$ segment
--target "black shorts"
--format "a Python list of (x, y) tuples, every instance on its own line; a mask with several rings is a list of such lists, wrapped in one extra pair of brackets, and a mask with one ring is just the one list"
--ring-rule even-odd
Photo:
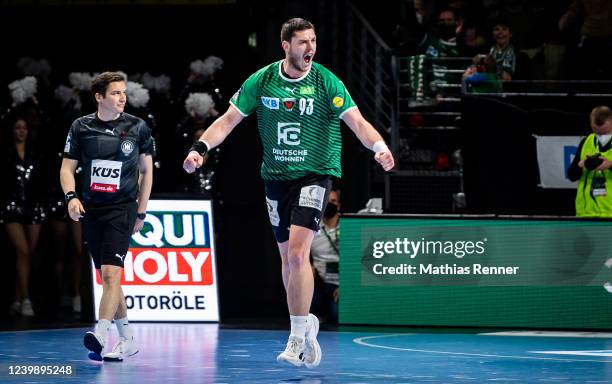
[(137, 208), (137, 202), (131, 202), (115, 205), (99, 207), (85, 207), (86, 212), (82, 220), (83, 226), (83, 235), (92, 256), (96, 269), (100, 269), (102, 265), (111, 265), (123, 267), (124, 263), (124, 259), (128, 250), (130, 241), (136, 218)]
[(289, 240), (289, 229), (292, 224), (318, 231), (321, 219), (327, 203), (332, 184), (331, 176), (325, 175), (309, 175), (299, 179), (286, 181), (265, 181), (265, 192), (269, 216), (277, 242), (281, 243)]

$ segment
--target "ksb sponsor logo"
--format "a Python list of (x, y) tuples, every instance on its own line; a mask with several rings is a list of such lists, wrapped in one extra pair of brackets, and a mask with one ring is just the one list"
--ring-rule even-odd
[(91, 167), (91, 182), (90, 186), (92, 191), (113, 193), (120, 188), (121, 171), (122, 163), (118, 161), (105, 160), (93, 159)]
[(279, 102), (280, 104), (279, 98), (268, 97), (262, 96), (261, 99), (263, 105), (270, 109), (275, 110), (279, 109)]
[(278, 122), (278, 132), (277, 134), (278, 142), (276, 143), (281, 144), (281, 143), (294, 146), (300, 144), (299, 133), (300, 135), (300, 123), (291, 122), (289, 123), (284, 123)]
[[(132, 236), (131, 246), (125, 257), (122, 284), (127, 285), (213, 285), (213, 272), (210, 237), (209, 239), (210, 217), (206, 212), (149, 212), (146, 217), (144, 226), (142, 231)], [(100, 276), (96, 273), (96, 283), (101, 284)]]

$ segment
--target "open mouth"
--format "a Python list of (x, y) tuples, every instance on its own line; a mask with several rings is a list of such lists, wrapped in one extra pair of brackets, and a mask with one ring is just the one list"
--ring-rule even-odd
[(306, 54), (305, 54), (303, 58), (305, 63), (308, 64), (310, 64), (312, 60), (313, 54), (314, 53), (308, 53)]

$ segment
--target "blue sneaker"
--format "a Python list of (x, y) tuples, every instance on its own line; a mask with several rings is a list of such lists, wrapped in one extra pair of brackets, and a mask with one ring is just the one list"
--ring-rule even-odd
[(99, 335), (91, 331), (87, 331), (84, 337), (83, 344), (90, 352), (88, 356), (91, 360), (102, 361), (101, 353), (104, 347), (104, 344), (102, 339)]

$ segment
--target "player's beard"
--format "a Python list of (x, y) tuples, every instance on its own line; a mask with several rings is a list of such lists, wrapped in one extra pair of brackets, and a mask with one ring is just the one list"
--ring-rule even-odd
[(305, 72), (307, 70), (303, 68), (304, 63), (303, 58), (300, 54), (300, 56), (296, 55), (290, 55), (288, 58), (288, 64), (291, 69), (301, 72)]

